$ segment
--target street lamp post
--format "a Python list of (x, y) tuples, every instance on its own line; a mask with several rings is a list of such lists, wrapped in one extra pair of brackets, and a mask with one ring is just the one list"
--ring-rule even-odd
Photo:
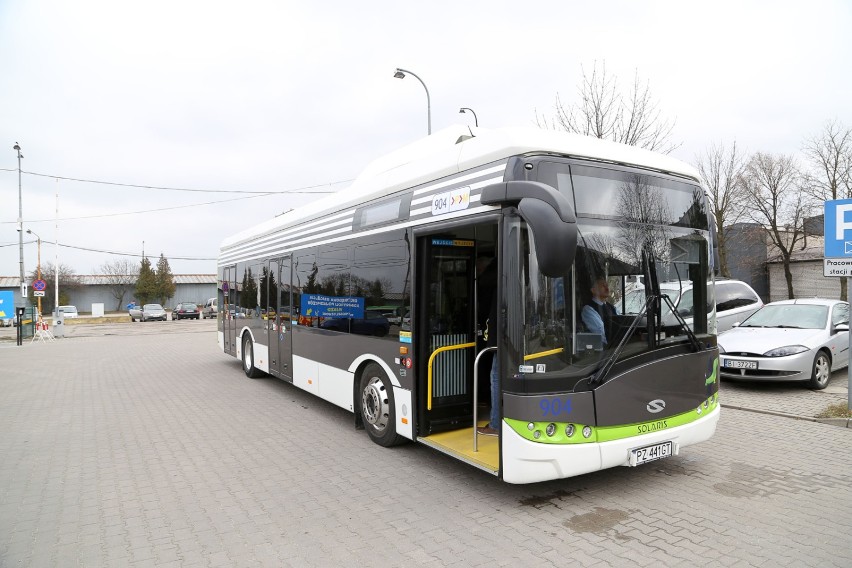
[(428, 135), (431, 135), (431, 104), (429, 92), (427, 87), (425, 83), (421, 78), (414, 73), (410, 71), (400, 68), (396, 68), (394, 76), (395, 78), (402, 79), (406, 77), (406, 73), (410, 74), (416, 78), (423, 86), (426, 92), (427, 100), (427, 131)]
[(475, 122), (475, 126), (478, 127), (478, 119), (475, 112), (470, 108), (466, 107), (462, 107), (461, 109), (460, 107), (459, 113), (465, 113), (465, 111), (469, 111), (474, 117)]
[(19, 213), (17, 223), (17, 229), (19, 233), (19, 253), (20, 275), (20, 286), (21, 298), (20, 305), (25, 306), (24, 297), (26, 292), (25, 285), (24, 263), (23, 250), (23, 227), (21, 177), (21, 160), (24, 156), (22, 155), (20, 145), (16, 142), (12, 149), (17, 150), (18, 168), (18, 181)]
[[(40, 236), (29, 228), (26, 232), (29, 234), (35, 235), (37, 239), (37, 259), (37, 279), (41, 280), (40, 252), (41, 240)], [(41, 303), (42, 297), (38, 295), (37, 299), (38, 309), (38, 314), (40, 318), (42, 311), (42, 307)]]
[(55, 221), (55, 235), (54, 258), (55, 285), (54, 296), (54, 308), (53, 312), (54, 316), (58, 316), (58, 307), (60, 302), (59, 297), (59, 271), (58, 248), (58, 209), (59, 205), (58, 200), (58, 177), (57, 180)]

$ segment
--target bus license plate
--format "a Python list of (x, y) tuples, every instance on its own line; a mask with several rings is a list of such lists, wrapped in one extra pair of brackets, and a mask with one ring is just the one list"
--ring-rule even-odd
[(758, 369), (758, 361), (750, 361), (729, 359), (725, 359), (724, 366), (728, 368), (743, 369)]
[(671, 456), (674, 442), (668, 441), (661, 443), (631, 450), (630, 459), (630, 466), (636, 466), (641, 464)]

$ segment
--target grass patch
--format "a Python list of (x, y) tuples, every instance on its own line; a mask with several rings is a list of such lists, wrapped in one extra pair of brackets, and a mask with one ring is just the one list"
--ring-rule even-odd
[(847, 403), (839, 403), (837, 404), (830, 405), (815, 417), (819, 418), (852, 418), (852, 412), (848, 408)]

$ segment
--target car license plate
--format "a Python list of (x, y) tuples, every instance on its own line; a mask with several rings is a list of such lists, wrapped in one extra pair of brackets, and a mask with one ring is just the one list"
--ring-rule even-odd
[(671, 456), (673, 453), (673, 441), (665, 442), (631, 450), (629, 462), (630, 466), (636, 466), (641, 464)]
[(730, 368), (743, 369), (758, 369), (758, 361), (750, 361), (730, 359), (724, 359), (724, 367)]

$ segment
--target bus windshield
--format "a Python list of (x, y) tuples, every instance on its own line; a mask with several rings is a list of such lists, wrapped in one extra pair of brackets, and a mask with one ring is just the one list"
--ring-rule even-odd
[[(579, 236), (575, 262), (570, 271), (558, 277), (545, 277), (537, 267), (534, 237), (520, 218), (508, 233), (516, 232), (518, 279), (512, 283), (514, 271), (510, 269), (508, 294), (518, 293), (525, 301), (518, 306), (507, 305), (511, 372), (508, 388), (517, 392), (544, 392), (573, 387), (596, 374), (604, 365), (642, 355), (654, 350), (695, 346), (694, 338), (708, 335), (715, 330), (711, 278), (708, 272), (709, 237), (703, 195), (697, 186), (615, 171), (594, 176), (594, 183), (584, 186), (589, 168), (582, 169), (583, 176), (563, 177), (560, 190), (570, 187), (572, 200), (577, 203)], [(578, 204), (592, 202), (585, 193), (591, 191), (610, 196), (614, 205), (607, 212)]]

